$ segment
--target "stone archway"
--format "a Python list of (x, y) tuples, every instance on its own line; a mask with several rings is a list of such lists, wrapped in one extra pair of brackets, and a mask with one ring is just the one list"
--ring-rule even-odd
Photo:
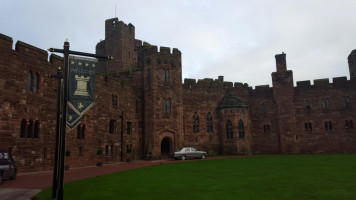
[(170, 152), (171, 154), (171, 139), (168, 137), (164, 137), (161, 142), (161, 157), (168, 157), (169, 155)]

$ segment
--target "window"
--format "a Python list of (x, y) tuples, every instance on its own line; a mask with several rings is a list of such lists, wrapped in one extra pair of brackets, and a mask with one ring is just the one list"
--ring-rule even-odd
[(226, 135), (227, 139), (232, 139), (233, 137), (233, 128), (232, 124), (230, 120), (228, 120), (226, 124)]
[(39, 133), (40, 123), (37, 119), (35, 122), (34, 131), (34, 138), (39, 138)]
[(118, 105), (117, 99), (117, 95), (112, 94), (112, 108), (117, 109)]
[(132, 153), (132, 144), (127, 144), (126, 147), (126, 152), (128, 153)]
[(149, 69), (147, 69), (147, 80), (149, 84), (150, 87), (151, 77), (151, 70)]
[(304, 126), (305, 131), (312, 131), (312, 123), (310, 122), (306, 122), (305, 121)]
[(265, 113), (265, 105), (264, 102), (261, 106), (262, 113)]
[(330, 103), (328, 99), (324, 99), (323, 97), (322, 102), (322, 108), (325, 109), (329, 109), (330, 107)]
[(109, 128), (109, 133), (115, 133), (116, 131), (116, 120), (111, 119), (110, 121)]
[(35, 73), (33, 77), (33, 87), (32, 91), (35, 92), (37, 92), (38, 88), (38, 84), (37, 86), (38, 82), (38, 73)]
[(110, 153), (113, 154), (114, 152), (114, 145), (111, 145), (110, 148)]
[(163, 108), (162, 106), (163, 113), (170, 113), (171, 111), (171, 100), (169, 99), (163, 99), (162, 102)]
[(27, 122), (24, 118), (21, 122), (21, 125), (20, 138), (25, 138), (26, 136)]
[(106, 145), (105, 148), (105, 154), (108, 155), (109, 147), (109, 145)]
[(309, 110), (310, 110), (311, 106), (310, 107), (310, 103), (308, 99), (306, 102), (306, 109)]
[(238, 127), (239, 138), (244, 138), (244, 132), (245, 134), (244, 128), (244, 124), (242, 120), (239, 120)]
[(29, 71), (27, 77), (27, 85), (26, 87), (27, 91), (38, 92), (39, 80), (40, 80), (39, 75), (39, 73), (34, 73), (31, 71)]
[(43, 159), (47, 159), (47, 151), (46, 146), (43, 150)]
[(132, 122), (127, 122), (127, 134), (130, 135), (132, 134)]
[(207, 132), (209, 133), (213, 132), (213, 125), (211, 113), (209, 112), (207, 116), (207, 121), (206, 119), (207, 123)]
[(324, 122), (325, 130), (332, 130), (332, 122), (330, 121), (326, 121)]
[(342, 98), (343, 104), (343, 108), (347, 108), (350, 107), (350, 100), (348, 96)]
[(33, 121), (32, 120), (28, 120), (30, 121), (26, 124), (29, 125), (27, 127), (28, 129), (27, 134), (27, 138), (32, 138), (33, 134)]
[(353, 121), (351, 120), (346, 120), (345, 123), (345, 128), (348, 129), (353, 129)]
[(195, 112), (193, 116), (193, 133), (199, 133), (199, 115), (198, 117), (197, 112)]
[(77, 139), (84, 139), (86, 126), (84, 125), (78, 125), (77, 128)]
[(163, 79), (165, 83), (169, 83), (170, 81), (170, 70), (168, 69), (163, 69)]
[(270, 133), (270, 125), (269, 124), (265, 124), (263, 130), (264, 128), (264, 133)]
[(27, 79), (27, 91), (31, 91), (32, 81), (32, 72), (30, 72), (32, 71), (28, 72)]

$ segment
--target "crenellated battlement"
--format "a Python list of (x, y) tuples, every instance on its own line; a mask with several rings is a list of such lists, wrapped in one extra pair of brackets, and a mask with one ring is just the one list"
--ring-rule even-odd
[(222, 79), (215, 79), (211, 78), (197, 79), (199, 80), (189, 78), (185, 78), (184, 81), (183, 85), (183, 89), (187, 89), (192, 90), (196, 89), (198, 90), (202, 89), (204, 90), (209, 88), (210, 89), (218, 89), (216, 90), (223, 89), (247, 89), (249, 88), (247, 83), (245, 83), (235, 82), (235, 83), (227, 81), (222, 81)]
[(294, 88), (299, 89), (314, 88), (318, 88), (338, 87), (342, 86), (343, 87), (352, 84), (350, 80), (347, 80), (347, 77), (345, 76), (341, 77), (335, 77), (331, 80), (333, 80), (332, 84), (329, 79), (330, 78), (321, 79), (317, 79), (313, 80), (314, 84), (312, 85), (310, 80), (300, 81), (297, 82), (297, 86)]
[(0, 49), (1, 49), (3, 53), (11, 53), (15, 52), (23, 57), (31, 57), (45, 62), (49, 62), (48, 57), (48, 53), (47, 51), (31, 45), (21, 41), (17, 41), (15, 45), (15, 49), (12, 49), (13, 41), (14, 40), (10, 37), (2, 34), (0, 34)]
[(16, 45), (15, 46), (15, 50), (19, 53), (26, 56), (37, 57), (39, 60), (48, 61), (48, 55), (47, 51), (41, 49), (28, 44), (21, 41), (17, 41)]
[(135, 34), (135, 28), (131, 23), (127, 24), (126, 24), (122, 21), (121, 21), (117, 18), (110, 18), (112, 19), (107, 19), (105, 22), (105, 39), (108, 39), (113, 37), (112, 33), (120, 33), (124, 32), (129, 33), (134, 36)]
[(148, 55), (171, 55), (180, 56), (181, 54), (181, 53), (177, 48), (173, 48), (171, 52), (171, 48), (167, 47), (165, 47), (161, 46), (158, 51), (158, 47), (155, 45), (150, 45), (149, 43), (143, 42), (144, 52)]
[(7, 49), (12, 50), (13, 40), (12, 38), (7, 36), (0, 33), (0, 49), (4, 49), (5, 50)]

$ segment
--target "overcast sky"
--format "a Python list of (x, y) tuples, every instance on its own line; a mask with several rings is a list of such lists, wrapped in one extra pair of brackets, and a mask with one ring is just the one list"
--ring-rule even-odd
[(349, 76), (347, 57), (352, 50), (356, 48), (356, 0), (350, 0), (259, 0), (136, 0), (63, 0), (59, 1), (49, 0), (2, 0), (0, 6), (0, 33), (12, 37), (15, 41), (20, 40), (43, 49), (53, 48), (61, 48), (65, 39), (69, 39), (72, 50), (94, 53), (96, 44), (104, 38), (105, 28), (104, 23), (106, 19), (114, 18), (116, 4), (116, 17), (127, 24), (131, 23), (135, 26), (136, 38), (154, 45), (178, 48), (182, 53), (183, 78), (216, 78), (220, 75), (224, 76), (226, 81), (247, 83), (251, 86), (271, 84), (271, 73), (275, 71), (275, 54), (287, 53), (287, 68), (294, 71), (294, 81), (309, 80), (342, 76)]

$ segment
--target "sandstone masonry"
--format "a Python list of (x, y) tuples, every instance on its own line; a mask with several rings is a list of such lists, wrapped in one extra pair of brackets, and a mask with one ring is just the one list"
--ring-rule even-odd
[[(276, 55), (276, 72), (272, 73), (273, 86), (258, 86), (254, 89), (247, 84), (226, 82), (221, 75), (218, 79), (182, 79), (181, 52), (177, 49), (155, 46), (135, 38), (135, 27), (113, 18), (105, 21), (105, 39), (97, 44), (96, 49), (97, 54), (108, 54), (113, 56), (114, 60), (103, 62), (99, 61), (95, 106), (84, 116), (80, 125), (75, 130), (67, 131), (67, 149), (66, 166), (77, 167), (94, 165), (100, 162), (105, 164), (137, 159), (158, 159), (166, 157), (179, 147), (190, 146), (207, 151), (209, 155), (227, 154), (282, 153), (341, 153), (356, 152), (356, 128), (354, 124), (356, 119), (356, 49), (348, 57), (350, 80), (345, 77), (334, 78), (331, 84), (328, 79), (314, 80), (314, 85), (309, 81), (299, 81), (295, 87), (293, 81), (293, 72), (287, 69), (286, 57), (284, 53)], [(48, 52), (20, 41), (16, 42), (15, 49), (12, 49), (13, 39), (0, 33), (0, 148), (10, 150), (17, 161), (20, 172), (32, 172), (52, 169), (54, 156), (57, 94), (54, 90), (57, 86), (57, 81), (46, 76), (55, 73), (59, 67), (63, 68), (63, 58), (53, 54), (48, 57)]]

